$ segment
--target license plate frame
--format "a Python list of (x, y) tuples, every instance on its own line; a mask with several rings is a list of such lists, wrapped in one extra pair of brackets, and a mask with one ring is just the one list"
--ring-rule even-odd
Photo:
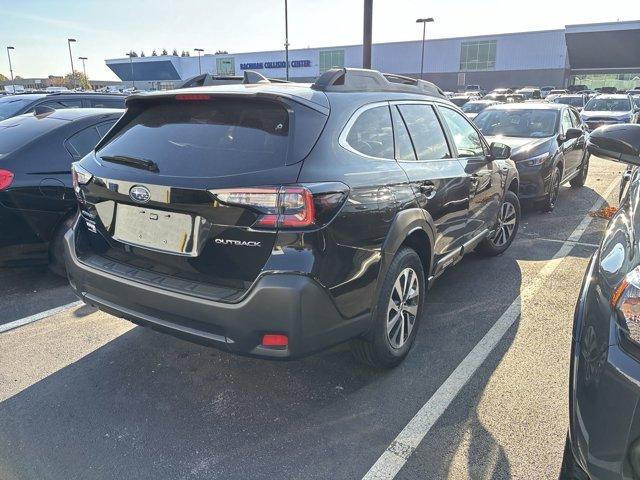
[(200, 217), (188, 214), (154, 209), (146, 207), (123, 204), (118, 204), (116, 208), (115, 226), (113, 236), (114, 240), (133, 246), (174, 255), (194, 257), (199, 255), (199, 233), (202, 222)]

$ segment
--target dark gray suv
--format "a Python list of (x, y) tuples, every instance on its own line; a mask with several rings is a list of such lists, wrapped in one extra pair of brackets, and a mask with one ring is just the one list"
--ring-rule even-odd
[(384, 368), (399, 364), (411, 348), (419, 325), (427, 289), (437, 277), (473, 248), (485, 255), (499, 255), (509, 247), (517, 231), (519, 219), (518, 174), (505, 144), (490, 144), (457, 107), (439, 96), (431, 84), (368, 70), (336, 69), (324, 73), (313, 85), (261, 83), (194, 88), (128, 97), (127, 111), (95, 149), (74, 167), (75, 188), (82, 212), (78, 222), (66, 236), (67, 264), (71, 286), (82, 300), (105, 311), (166, 332), (241, 353), (268, 358), (294, 358), (349, 340), (358, 359)]

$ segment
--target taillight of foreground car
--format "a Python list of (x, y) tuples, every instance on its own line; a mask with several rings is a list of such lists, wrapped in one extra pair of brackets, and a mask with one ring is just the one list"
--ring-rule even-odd
[(73, 163), (71, 167), (73, 188), (76, 193), (78, 193), (78, 188), (80, 185), (84, 185), (88, 184), (94, 176), (87, 171), (77, 163)]
[(2, 190), (6, 189), (10, 186), (13, 181), (14, 177), (13, 173), (7, 170), (0, 169), (0, 190)]
[(611, 301), (611, 305), (615, 310), (622, 326), (626, 329), (630, 338), (635, 342), (640, 344), (640, 267), (637, 267), (627, 274), (624, 279), (612, 294)]
[(314, 184), (307, 186), (294, 185), (290, 186), (282, 186), (250, 187), (214, 190), (209, 191), (220, 205), (244, 207), (254, 211), (259, 215), (252, 227), (259, 229), (308, 229), (321, 226), (329, 222), (347, 198), (348, 188), (342, 184)]

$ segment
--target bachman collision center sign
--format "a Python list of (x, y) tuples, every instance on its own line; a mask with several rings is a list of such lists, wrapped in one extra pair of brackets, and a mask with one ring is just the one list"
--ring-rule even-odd
[[(240, 70), (250, 70), (269, 69), (286, 68), (286, 61), (274, 61), (272, 62), (258, 62), (240, 63)], [(311, 67), (311, 60), (294, 60), (289, 62), (291, 68)]]

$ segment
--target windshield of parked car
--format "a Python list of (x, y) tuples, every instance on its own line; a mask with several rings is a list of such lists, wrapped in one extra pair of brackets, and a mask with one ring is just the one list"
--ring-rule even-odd
[(478, 113), (485, 109), (488, 105), (485, 103), (469, 102), (462, 106), (462, 111), (466, 113)]
[(5, 98), (0, 98), (0, 120), (4, 120), (13, 116), (24, 107), (33, 101), (25, 98), (7, 97)]
[(580, 97), (559, 97), (553, 100), (555, 101), (553, 102), (557, 103), (569, 105), (571, 106), (580, 108), (584, 106), (584, 100)]
[(478, 115), (474, 121), (484, 135), (491, 136), (521, 137), (530, 138), (541, 138), (553, 136), (557, 130), (558, 116), (558, 111), (554, 110), (532, 109), (516, 109), (512, 110), (504, 109), (499, 109), (495, 110), (485, 110)]
[(586, 111), (628, 111), (632, 109), (631, 102), (626, 98), (592, 98), (586, 105), (584, 109)]

